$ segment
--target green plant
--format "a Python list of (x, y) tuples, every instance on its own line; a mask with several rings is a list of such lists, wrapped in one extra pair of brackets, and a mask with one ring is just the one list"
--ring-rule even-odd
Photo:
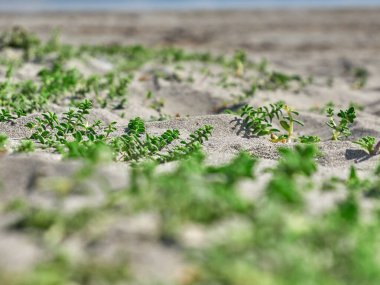
[[(291, 142), (294, 138), (294, 125), (295, 123), (303, 126), (303, 123), (293, 117), (296, 115), (299, 115), (299, 113), (289, 106), (281, 102), (274, 104), (270, 104), (268, 108), (267, 106), (255, 108), (254, 107), (247, 105), (241, 109), (240, 114), (243, 119), (243, 123), (250, 133), (257, 136), (271, 135), (271, 141), (274, 142), (284, 142), (282, 143)], [(286, 134), (276, 135), (275, 133), (279, 132), (279, 130), (273, 127), (272, 123), (275, 118), (279, 121), (280, 126), (286, 131)]]
[(3, 110), (0, 110), (0, 121), (9, 121), (15, 119), (16, 117), (11, 114), (9, 110), (5, 109), (1, 109)]
[(306, 135), (302, 136), (299, 136), (298, 138), (300, 143), (317, 143), (321, 141), (320, 137), (316, 136)]
[(297, 180), (297, 176), (303, 176), (310, 177), (317, 169), (315, 158), (318, 152), (317, 148), (312, 144), (306, 144), (304, 145), (296, 145), (294, 149), (286, 148), (280, 148), (279, 151), (281, 158), (277, 166), (270, 171), (273, 173), (272, 178), (269, 182), (266, 188), (267, 194), (271, 197), (290, 203), (299, 204), (303, 202), (303, 195), (300, 190), (311, 188), (306, 185), (301, 186), (301, 182)]
[(245, 52), (241, 50), (235, 53), (233, 58), (232, 61), (232, 65), (235, 72), (235, 75), (238, 77), (243, 77), (245, 72), (245, 66), (247, 62), (247, 56)]
[(281, 126), (287, 133), (288, 134), (278, 136), (278, 138), (276, 135), (272, 134), (271, 141), (274, 142), (291, 142), (294, 137), (294, 123), (298, 124), (302, 126), (305, 125), (300, 121), (295, 119), (293, 115), (299, 115), (299, 113), (297, 112), (292, 108), (287, 105), (284, 105), (283, 108), (287, 115), (288, 116), (283, 116), (281, 120), (279, 122)]
[(22, 49), (24, 52), (24, 57), (28, 60), (31, 56), (32, 50), (40, 45), (40, 40), (36, 35), (29, 32), (21, 27), (15, 27), (9, 31), (5, 31), (0, 37), (0, 49), (7, 47), (15, 48), (18, 49)]
[(273, 127), (272, 124), (273, 119), (275, 118), (279, 119), (282, 114), (283, 103), (278, 103), (274, 104), (270, 104), (268, 108), (267, 106), (259, 107), (256, 109), (252, 106), (246, 105), (242, 108), (239, 115), (243, 118), (243, 122), (248, 129), (252, 135), (258, 136), (262, 136), (270, 134), (274, 132), (278, 132), (279, 130)]
[(326, 124), (331, 128), (333, 132), (332, 136), (332, 140), (340, 140), (351, 135), (350, 126), (354, 122), (356, 118), (356, 114), (355, 109), (354, 107), (351, 107), (346, 110), (340, 110), (340, 111), (337, 116), (341, 119), (340, 120), (337, 124), (334, 118), (334, 109), (329, 107), (326, 111), (327, 116), (329, 120)]
[(92, 101), (86, 100), (78, 104), (78, 110), (71, 109), (67, 112), (66, 112), (60, 121), (55, 113), (50, 112), (42, 114), (42, 117), (36, 118), (36, 122), (30, 122), (26, 126), (35, 131), (30, 138), (37, 140), (42, 144), (52, 147), (58, 147), (69, 140), (74, 140), (78, 142), (88, 140), (93, 142), (97, 141), (101, 141), (109, 136), (115, 129), (115, 122), (103, 128), (102, 127), (102, 122), (98, 120), (92, 124), (88, 124), (86, 118), (89, 113), (89, 111), (92, 107)]
[[(137, 210), (143, 209), (156, 210), (160, 213), (162, 235), (167, 236), (176, 234), (176, 229), (183, 223), (187, 221), (197, 222), (205, 224), (212, 224), (232, 214), (249, 214), (253, 208), (253, 203), (242, 198), (236, 188), (241, 178), (247, 178), (254, 179), (254, 169), (258, 161), (247, 153), (242, 153), (229, 163), (221, 166), (208, 166), (205, 162), (205, 156), (201, 151), (196, 151), (184, 159), (179, 161), (178, 165), (171, 171), (163, 173), (157, 173), (155, 164), (143, 164), (133, 169), (131, 181), (131, 189), (127, 189), (130, 205)], [(119, 194), (113, 200), (116, 204), (119, 203)]]
[(33, 141), (29, 140), (22, 140), (20, 144), (17, 148), (16, 151), (19, 152), (34, 152), (35, 150), (35, 145)]
[[(175, 140), (179, 138), (179, 130), (169, 130), (165, 131), (162, 135), (158, 136), (151, 136), (148, 134), (146, 134), (145, 123), (141, 118), (135, 118), (129, 122), (128, 127), (128, 133), (119, 137), (114, 138), (111, 142), (111, 145), (115, 151), (119, 154), (120, 159), (127, 161), (133, 160), (137, 161), (144, 158), (157, 159), (161, 156), (160, 151), (170, 144)], [(145, 142), (140, 138), (145, 134)]]
[(65, 68), (63, 62), (55, 62), (52, 67), (41, 69), (38, 74), (38, 80), (34, 81), (30, 80), (20, 81), (13, 80), (12, 75), (12, 64), (8, 69), (6, 78), (4, 82), (0, 82), (0, 121), (9, 121), (36, 111), (44, 111), (47, 105), (51, 103), (60, 103), (68, 98), (75, 104), (85, 98), (90, 94), (95, 94), (95, 101), (99, 106), (104, 108), (110, 105), (114, 105), (114, 109), (123, 109), (127, 102), (128, 90), (133, 78), (133, 75), (116, 75), (113, 73), (106, 74), (103, 78), (95, 75), (87, 77), (78, 70), (74, 68), (70, 69)]
[(359, 145), (370, 155), (374, 155), (378, 154), (380, 147), (380, 143), (377, 143), (376, 145), (376, 139), (373, 137), (369, 136), (365, 136), (354, 142), (354, 143)]
[(64, 149), (60, 149), (61, 153), (62, 153), (64, 158), (69, 159), (77, 159), (81, 158), (90, 161), (94, 163), (107, 162), (111, 161), (115, 159), (115, 155), (111, 147), (105, 143), (100, 141), (96, 142), (87, 141), (83, 142), (73, 141), (67, 141), (65, 145)]
[(369, 77), (369, 73), (367, 69), (360, 67), (353, 69), (353, 73), (354, 81), (352, 85), (354, 89), (362, 89), (367, 83)]
[(2, 133), (0, 133), (0, 153), (6, 152), (7, 148), (7, 145), (9, 140), (7, 135)]
[(178, 139), (180, 135), (178, 130), (166, 130), (162, 135), (156, 136), (151, 136), (146, 133), (145, 123), (141, 118), (137, 118), (130, 120), (126, 134), (115, 136), (116, 126), (116, 121), (106, 126), (102, 121), (98, 120), (89, 125), (87, 117), (92, 107), (92, 101), (86, 100), (78, 104), (77, 110), (71, 109), (63, 115), (61, 119), (53, 112), (44, 113), (41, 117), (36, 118), (36, 122), (28, 122), (27, 127), (34, 131), (30, 138), (38, 141), (44, 146), (54, 148), (66, 158), (78, 158), (97, 159), (97, 154), (99, 149), (109, 150), (108, 153), (113, 153), (113, 159), (127, 161), (137, 161), (147, 158), (163, 162), (165, 161), (176, 160), (189, 154), (195, 150), (200, 148), (202, 143), (210, 137), (213, 127), (206, 125), (200, 128), (190, 135), (189, 140), (181, 140), (180, 144), (163, 153), (164, 148)]
[(307, 85), (307, 81), (302, 79), (301, 76), (297, 75), (291, 75), (284, 73), (276, 71), (271, 71), (263, 70), (265, 71), (261, 71), (261, 75), (262, 76), (257, 79), (256, 78), (255, 85), (256, 83), (258, 89), (263, 90), (270, 90), (285, 89), (285, 90), (289, 89), (292, 83), (296, 83), (300, 87)]
[(100, 258), (87, 258), (84, 262), (79, 262), (63, 251), (59, 251), (38, 265), (35, 270), (23, 277), (21, 284), (26, 285), (40, 284), (40, 285), (63, 284), (84, 284), (88, 285), (97, 284), (111, 284), (124, 283), (132, 278), (129, 266), (127, 260), (114, 260), (110, 261)]
[(212, 125), (205, 125), (192, 133), (187, 140), (180, 141), (180, 145), (175, 146), (175, 147), (167, 152), (167, 154), (163, 154), (158, 157), (158, 162), (166, 162), (170, 161), (177, 160), (184, 158), (190, 155), (194, 152), (200, 151), (203, 143), (208, 140), (212, 133), (213, 129)]

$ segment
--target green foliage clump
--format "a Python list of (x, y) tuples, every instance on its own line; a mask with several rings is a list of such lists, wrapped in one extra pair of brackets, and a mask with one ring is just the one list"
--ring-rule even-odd
[(328, 116), (329, 120), (326, 124), (331, 128), (333, 132), (332, 136), (332, 140), (340, 140), (351, 135), (351, 131), (350, 128), (351, 124), (353, 124), (356, 118), (356, 112), (354, 107), (351, 107), (346, 110), (340, 110), (340, 111), (337, 116), (341, 119), (340, 120), (338, 124), (334, 118), (334, 111), (331, 107), (326, 110), (327, 118)]
[[(380, 227), (377, 208), (363, 210), (360, 201), (362, 195), (368, 195), (379, 188), (379, 169), (371, 179), (362, 179), (353, 167), (350, 172), (348, 178), (335, 181), (346, 189), (340, 200), (320, 213), (310, 212), (309, 206), (305, 208), (307, 192), (311, 187), (309, 179), (316, 171), (315, 155), (317, 151), (313, 144), (297, 145), (294, 149), (281, 148), (281, 160), (269, 171), (270, 177), (264, 193), (253, 200), (240, 193), (241, 181), (253, 182), (256, 177), (257, 160), (245, 151), (225, 165), (211, 166), (207, 164), (203, 153), (196, 152), (175, 164), (173, 168), (162, 171), (154, 161), (147, 161), (132, 168), (128, 187), (119, 191), (104, 191), (105, 201), (99, 205), (70, 212), (65, 211), (64, 207), (44, 208), (40, 205), (28, 205), (29, 201), (14, 204), (7, 209), (18, 214), (10, 224), (10, 229), (23, 231), (39, 239), (49, 254), (28, 274), (19, 276), (13, 283), (1, 275), (0, 280), (12, 285), (47, 284), (115, 284), (135, 281), (124, 259), (100, 260), (89, 253), (86, 259), (75, 260), (64, 254), (64, 245), (67, 240), (81, 234), (89, 239), (91, 246), (102, 238), (97, 229), (95, 238), (89, 234), (91, 228), (99, 228), (99, 222), (119, 214), (123, 217), (146, 211), (157, 214), (159, 219), (159, 241), (181, 246), (181, 234), (186, 225), (198, 225), (212, 235), (208, 242), (188, 251), (191, 270), (179, 284), (203, 285), (210, 284), (253, 284), (288, 285), (309, 283), (315, 285), (377, 284), (380, 279), (378, 254), (379, 250)], [(145, 134), (145, 126), (137, 120), (130, 124), (130, 133)]]
[(34, 152), (35, 150), (35, 143), (33, 141), (29, 140), (22, 140), (20, 144), (18, 146), (16, 150), (18, 152), (23, 152), (27, 153), (30, 152)]
[[(294, 132), (294, 125), (297, 124), (303, 126), (303, 123), (294, 117), (299, 115), (299, 113), (289, 106), (282, 102), (274, 104), (270, 104), (268, 108), (267, 106), (255, 108), (254, 107), (247, 105), (242, 108), (240, 112), (241, 117), (243, 118), (243, 122), (245, 126), (250, 132), (253, 135), (258, 136), (271, 135), (271, 142), (284, 142), (282, 143), (291, 142), (295, 139)], [(276, 135), (276, 133), (280, 131), (278, 129), (273, 127), (272, 123), (275, 118), (277, 119), (280, 126), (285, 130), (285, 134)]]
[(22, 49), (24, 52), (24, 58), (30, 58), (31, 56), (32, 49), (40, 45), (41, 43), (38, 37), (34, 34), (29, 32), (21, 27), (15, 27), (9, 31), (5, 31), (0, 37), (0, 50), (7, 47), (11, 48)]
[[(378, 210), (374, 208), (368, 220), (368, 211), (364, 214), (359, 201), (363, 189), (369, 189), (368, 181), (361, 180), (353, 167), (348, 178), (341, 183), (347, 188), (345, 197), (332, 207), (319, 214), (310, 214), (308, 207), (294, 207), (305, 195), (302, 191), (304, 187), (294, 181), (295, 176), (308, 176), (315, 172), (315, 166), (312, 162), (313, 152), (313, 145), (306, 145), (295, 151), (287, 150), (273, 171), (273, 175), (267, 189), (282, 190), (278, 192), (272, 192), (257, 201), (249, 222), (231, 226), (225, 229), (229, 234), (218, 239), (213, 243), (191, 255), (196, 262), (189, 284), (195, 285), (218, 284), (261, 284), (276, 285), (309, 284), (315, 285), (320, 284), (342, 285), (353, 284), (377, 284), (380, 279), (378, 253), (380, 249), (378, 241), (380, 237), (380, 224), (378, 218)], [(302, 165), (303, 157), (307, 160), (306, 165)]]
[(126, 260), (104, 260), (101, 258), (91, 258), (80, 260), (74, 258), (65, 252), (65, 248), (62, 244), (66, 238), (78, 233), (87, 229), (99, 219), (100, 215), (104, 213), (102, 208), (83, 208), (70, 213), (65, 212), (61, 207), (50, 209), (38, 206), (30, 205), (26, 202), (17, 200), (8, 205), (7, 211), (17, 213), (18, 218), (10, 225), (10, 229), (22, 231), (39, 237), (50, 249), (50, 254), (37, 264), (33, 271), (24, 274), (5, 284), (25, 285), (40, 284), (44, 285), (61, 284), (112, 284), (129, 280), (131, 276), (128, 264)]
[(132, 279), (130, 269), (127, 260), (99, 260), (89, 259), (82, 262), (74, 261), (66, 254), (58, 252), (46, 262), (40, 265), (30, 274), (22, 280), (20, 285), (35, 285), (33, 284), (47, 285), (58, 284), (56, 285), (73, 284), (93, 285), (108, 284), (121, 284)]
[(155, 172), (155, 165), (143, 165), (133, 169), (130, 193), (130, 201), (135, 209), (143, 209), (156, 210), (160, 213), (163, 235), (171, 235), (179, 225), (187, 221), (191, 221), (208, 224), (213, 223), (226, 217), (233, 214), (249, 214), (252, 210), (253, 204), (240, 196), (237, 190), (238, 183), (243, 178), (254, 178), (254, 170), (257, 160), (253, 158), (247, 153), (242, 153), (229, 163), (222, 166), (206, 166), (204, 154), (198, 151), (194, 153), (186, 159), (180, 161), (178, 166), (174, 171), (160, 174)]
[(136, 118), (129, 121), (127, 133), (119, 136), (114, 135), (116, 129), (116, 122), (105, 125), (102, 121), (98, 120), (90, 124), (86, 121), (92, 107), (92, 101), (86, 100), (77, 105), (77, 110), (71, 109), (65, 113), (61, 119), (53, 112), (44, 113), (33, 122), (28, 123), (27, 126), (34, 131), (30, 138), (40, 142), (44, 146), (53, 148), (67, 158), (76, 158), (97, 159), (101, 148), (112, 154), (113, 159), (127, 161), (137, 161), (147, 158), (163, 162), (174, 160), (184, 157), (201, 148), (201, 144), (208, 139), (212, 131), (212, 126), (206, 125), (200, 128), (190, 135), (189, 140), (181, 140), (179, 145), (177, 145), (163, 153), (162, 151), (176, 140), (178, 140), (180, 135), (178, 130), (167, 130), (162, 135), (156, 136), (152, 136), (146, 133), (145, 122), (140, 118)]
[(300, 143), (317, 143), (321, 141), (320, 137), (316, 136), (308, 135), (304, 135), (306, 136), (299, 136), (298, 138)]
[(114, 109), (122, 109), (127, 100), (128, 90), (133, 78), (131, 75), (126, 76), (118, 75), (117, 76), (113, 73), (106, 74), (104, 78), (97, 76), (91, 76), (87, 78), (76, 69), (66, 69), (62, 63), (59, 62), (54, 64), (51, 68), (44, 68), (39, 71), (38, 75), (39, 81), (35, 82), (31, 80), (16, 82), (12, 79), (12, 66), (9, 67), (5, 81), (0, 83), (0, 115), (0, 121), (9, 121), (36, 111), (42, 111), (50, 102), (57, 103), (62, 101), (70, 95), (73, 102), (77, 102), (84, 98), (90, 93), (95, 95), (95, 99), (99, 106), (104, 108), (112, 103), (115, 104)]
[(284, 89), (288, 89), (289, 87), (290, 82), (293, 81), (300, 82), (301, 80), (300, 76), (295, 75), (291, 76), (284, 73), (278, 72), (271, 72), (266, 79), (263, 84), (260, 85), (260, 89), (273, 90), (279, 89), (280, 88)]
[(352, 87), (356, 89), (361, 89), (365, 87), (368, 81), (369, 75), (369, 73), (367, 69), (360, 67), (356, 68), (353, 71), (354, 83), (353, 81)]
[(301, 185), (301, 181), (296, 177), (301, 176), (309, 177), (316, 172), (317, 168), (315, 157), (317, 154), (317, 149), (314, 145), (310, 145), (296, 145), (294, 150), (287, 148), (280, 148), (279, 151), (281, 158), (277, 166), (271, 170), (273, 175), (267, 186), (267, 193), (270, 197), (297, 204), (302, 202), (303, 196), (302, 190), (309, 188), (307, 185)]
[(360, 145), (364, 151), (365, 150), (369, 155), (375, 155), (379, 152), (380, 144), (378, 143), (376, 143), (376, 139), (374, 137), (370, 136), (366, 136), (361, 138), (353, 143)]
[(0, 133), (0, 153), (5, 152), (7, 150), (7, 146), (9, 139), (7, 135), (2, 133)]
[(274, 132), (278, 132), (279, 130), (272, 127), (272, 122), (274, 118), (280, 119), (282, 113), (283, 103), (277, 103), (275, 104), (271, 104), (268, 108), (267, 106), (259, 107), (256, 109), (253, 107), (248, 105), (244, 106), (241, 110), (241, 117), (243, 118), (243, 122), (253, 135), (258, 136), (262, 136), (270, 134)]
[(271, 141), (274, 142), (284, 141), (287, 142), (292, 142), (292, 140), (294, 136), (294, 125), (295, 123), (302, 126), (304, 125), (302, 122), (294, 118), (294, 116), (298, 116), (300, 114), (292, 108), (285, 104), (283, 108), (286, 113), (286, 114), (279, 122), (281, 126), (286, 132), (286, 134), (281, 135), (278, 137), (272, 135)]
[(265, 64), (261, 64), (257, 66), (259, 73), (259, 77), (255, 80), (254, 84), (258, 90), (270, 90), (272, 91), (280, 89), (287, 90), (292, 86), (297, 86), (297, 90), (311, 83), (313, 79), (309, 78), (304, 80), (300, 75), (292, 75), (277, 71), (271, 71), (267, 69), (267, 65), (265, 61), (262, 62)]

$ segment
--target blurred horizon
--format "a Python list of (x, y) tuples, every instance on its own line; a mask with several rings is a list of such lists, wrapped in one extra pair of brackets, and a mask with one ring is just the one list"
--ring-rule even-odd
[(287, 9), (298, 8), (339, 8), (362, 7), (371, 7), (376, 6), (380, 7), (380, 0), (239, 0), (235, 1), (231, 0), (183, 0), (179, 1), (173, 0), (111, 0), (107, 1), (101, 0), (15, 0), (11, 1), (5, 0), (0, 0), (0, 12), (17, 11), (31, 12), (36, 11), (54, 11), (69, 10), (73, 11), (78, 10), (83, 11), (87, 10), (91, 11), (108, 10), (114, 11), (157, 10), (200, 10), (204, 9), (208, 10), (233, 9), (268, 9), (283, 8)]

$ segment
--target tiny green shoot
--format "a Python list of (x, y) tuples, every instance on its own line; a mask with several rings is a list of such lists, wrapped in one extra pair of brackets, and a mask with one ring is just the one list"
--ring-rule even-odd
[(354, 142), (356, 144), (362, 147), (362, 149), (370, 155), (374, 155), (378, 154), (380, 146), (380, 142), (376, 144), (376, 140), (375, 137), (369, 136), (365, 136)]
[(329, 108), (326, 110), (326, 114), (329, 119), (330, 120), (326, 123), (332, 130), (332, 140), (336, 141), (337, 140), (341, 140), (351, 135), (352, 134), (350, 128), (350, 127), (354, 122), (356, 118), (356, 114), (355, 107), (351, 106), (346, 110), (340, 110), (340, 111), (337, 116), (340, 118), (340, 121), (337, 123), (334, 118), (334, 110), (333, 108)]
[(16, 151), (19, 152), (23, 152), (27, 153), (30, 152), (34, 152), (35, 150), (35, 145), (33, 141), (29, 140), (22, 140), (20, 144), (17, 148)]

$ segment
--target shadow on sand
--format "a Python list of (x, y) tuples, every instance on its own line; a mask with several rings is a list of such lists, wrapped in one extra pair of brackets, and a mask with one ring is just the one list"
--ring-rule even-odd
[(356, 164), (357, 163), (363, 162), (371, 158), (373, 156), (363, 151), (365, 150), (355, 149), (347, 149), (345, 154), (345, 158), (348, 160), (354, 160)]

